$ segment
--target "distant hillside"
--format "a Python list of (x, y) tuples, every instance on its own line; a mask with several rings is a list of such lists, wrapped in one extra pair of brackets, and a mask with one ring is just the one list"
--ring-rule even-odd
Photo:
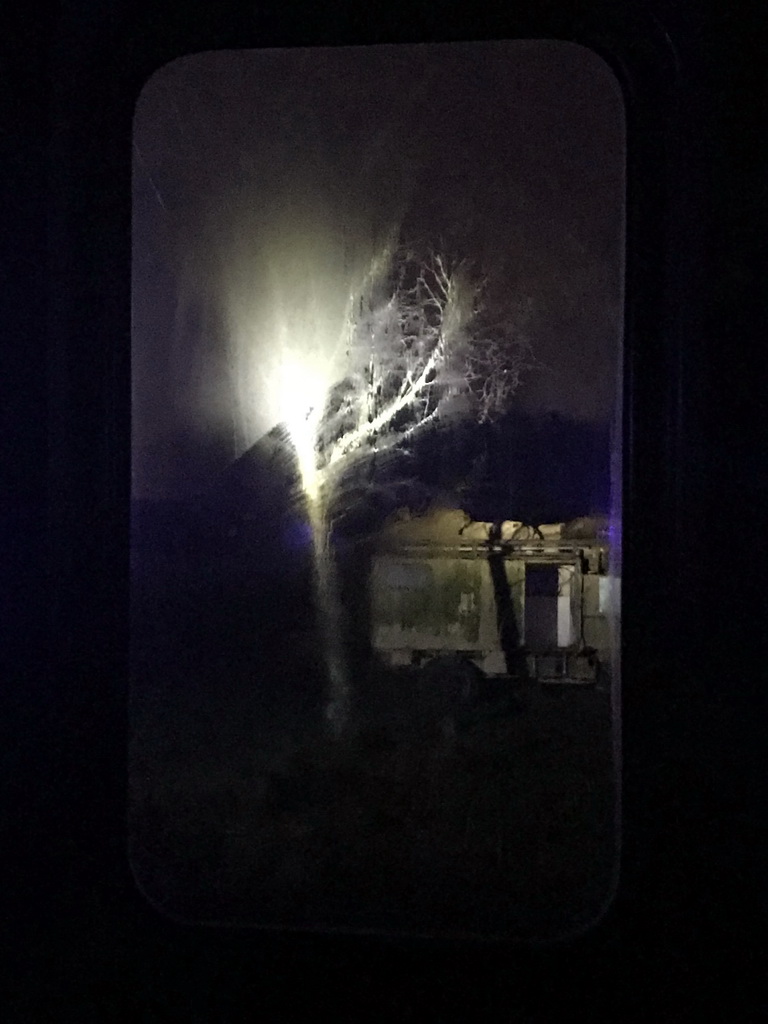
[(135, 571), (143, 571), (149, 566), (173, 565), (175, 571), (232, 579), (247, 578), (290, 571), (296, 551), (308, 547), (303, 503), (293, 451), (283, 429), (276, 427), (227, 468), (204, 493), (182, 501), (134, 502), (132, 507), (133, 557)]
[(532, 524), (567, 521), (583, 515), (607, 515), (610, 507), (610, 446), (608, 425), (579, 422), (556, 415), (536, 416), (514, 411), (492, 426), (465, 424), (451, 430), (435, 430), (424, 438), (416, 450), (417, 472), (424, 484), (455, 491), (461, 498), (461, 505), (474, 519), (489, 521), (516, 518)]
[[(435, 506), (463, 508), (474, 520), (493, 521), (513, 519), (536, 525), (608, 513), (610, 493), (608, 425), (580, 423), (557, 416), (534, 416), (514, 411), (493, 427), (466, 424), (427, 431), (405, 452), (378, 462), (373, 458), (355, 466), (340, 486), (332, 513), (336, 537), (350, 539), (375, 532), (399, 509), (418, 515)], [(163, 543), (178, 550), (186, 544), (193, 558), (195, 548), (208, 552), (207, 558), (230, 565), (232, 571), (279, 571), (288, 557), (309, 549), (306, 509), (293, 449), (285, 428), (278, 425), (231, 464), (205, 493), (186, 502), (136, 503), (135, 521), (144, 521), (145, 544)]]

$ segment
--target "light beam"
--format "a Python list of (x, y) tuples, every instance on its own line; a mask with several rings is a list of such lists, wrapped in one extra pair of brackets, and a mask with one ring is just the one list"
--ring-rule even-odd
[(302, 482), (302, 487), (310, 502), (317, 502), (320, 491), (321, 479), (317, 464), (317, 454), (316, 447), (319, 427), (328, 392), (327, 369), (318, 360), (300, 359), (290, 355), (285, 355), (280, 365), (276, 383), (278, 391), (277, 402), (279, 421), (285, 424), (294, 447)]

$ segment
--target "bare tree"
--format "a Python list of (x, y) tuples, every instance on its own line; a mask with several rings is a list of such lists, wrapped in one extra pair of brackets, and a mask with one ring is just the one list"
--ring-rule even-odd
[(520, 383), (522, 374), (537, 365), (526, 332), (528, 307), (525, 302), (494, 309), (488, 301), (488, 279), (473, 273), (470, 264), (433, 252), (421, 258), (412, 248), (395, 252), (387, 280), (374, 282), (369, 295), (358, 297), (349, 320), (348, 375), (331, 390), (317, 428), (316, 453), (318, 471), (329, 484), (355, 459), (396, 448), (435, 421), (468, 415), (482, 423), (503, 414)]
[(490, 302), (488, 280), (474, 272), (469, 263), (433, 251), (421, 256), (415, 249), (402, 247), (379, 264), (385, 271), (371, 276), (365, 293), (350, 298), (345, 377), (321, 395), (309, 388), (288, 427), (296, 449), (313, 526), (318, 595), (331, 687), (326, 716), (337, 734), (344, 730), (349, 715), (350, 685), (344, 668), (340, 601), (330, 538), (333, 509), (338, 507), (351, 471), (364, 460), (403, 451), (410, 439), (436, 421), (469, 416), (482, 423), (503, 414), (520, 383), (523, 372), (537, 365), (526, 332), (527, 305)]

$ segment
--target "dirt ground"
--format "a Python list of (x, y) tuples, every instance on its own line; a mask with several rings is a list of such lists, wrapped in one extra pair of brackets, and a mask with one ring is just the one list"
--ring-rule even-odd
[(130, 856), (139, 885), (152, 903), (173, 917), (198, 922), (424, 935), (548, 938), (579, 928), (600, 914), (611, 892), (618, 854), (616, 779), (609, 694), (593, 687), (500, 683), (485, 701), (469, 709), (427, 693), (412, 674), (369, 671), (359, 687), (354, 725), (340, 741), (327, 738), (322, 731), (322, 682), (312, 641), (296, 636), (273, 656), (268, 673), (255, 670), (252, 655), (234, 655), (205, 666), (193, 655), (147, 674), (134, 689), (131, 771)]

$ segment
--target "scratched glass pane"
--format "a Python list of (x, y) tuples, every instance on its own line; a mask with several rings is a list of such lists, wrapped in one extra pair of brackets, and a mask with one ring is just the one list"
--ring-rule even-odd
[(133, 358), (130, 856), (138, 887), (160, 912), (192, 923), (416, 935), (550, 938), (580, 930), (601, 917), (616, 886), (617, 856), (622, 304), (624, 253), (624, 111), (618, 84), (603, 61), (584, 47), (547, 41), (204, 53), (179, 59), (153, 73), (137, 100), (133, 139)]

